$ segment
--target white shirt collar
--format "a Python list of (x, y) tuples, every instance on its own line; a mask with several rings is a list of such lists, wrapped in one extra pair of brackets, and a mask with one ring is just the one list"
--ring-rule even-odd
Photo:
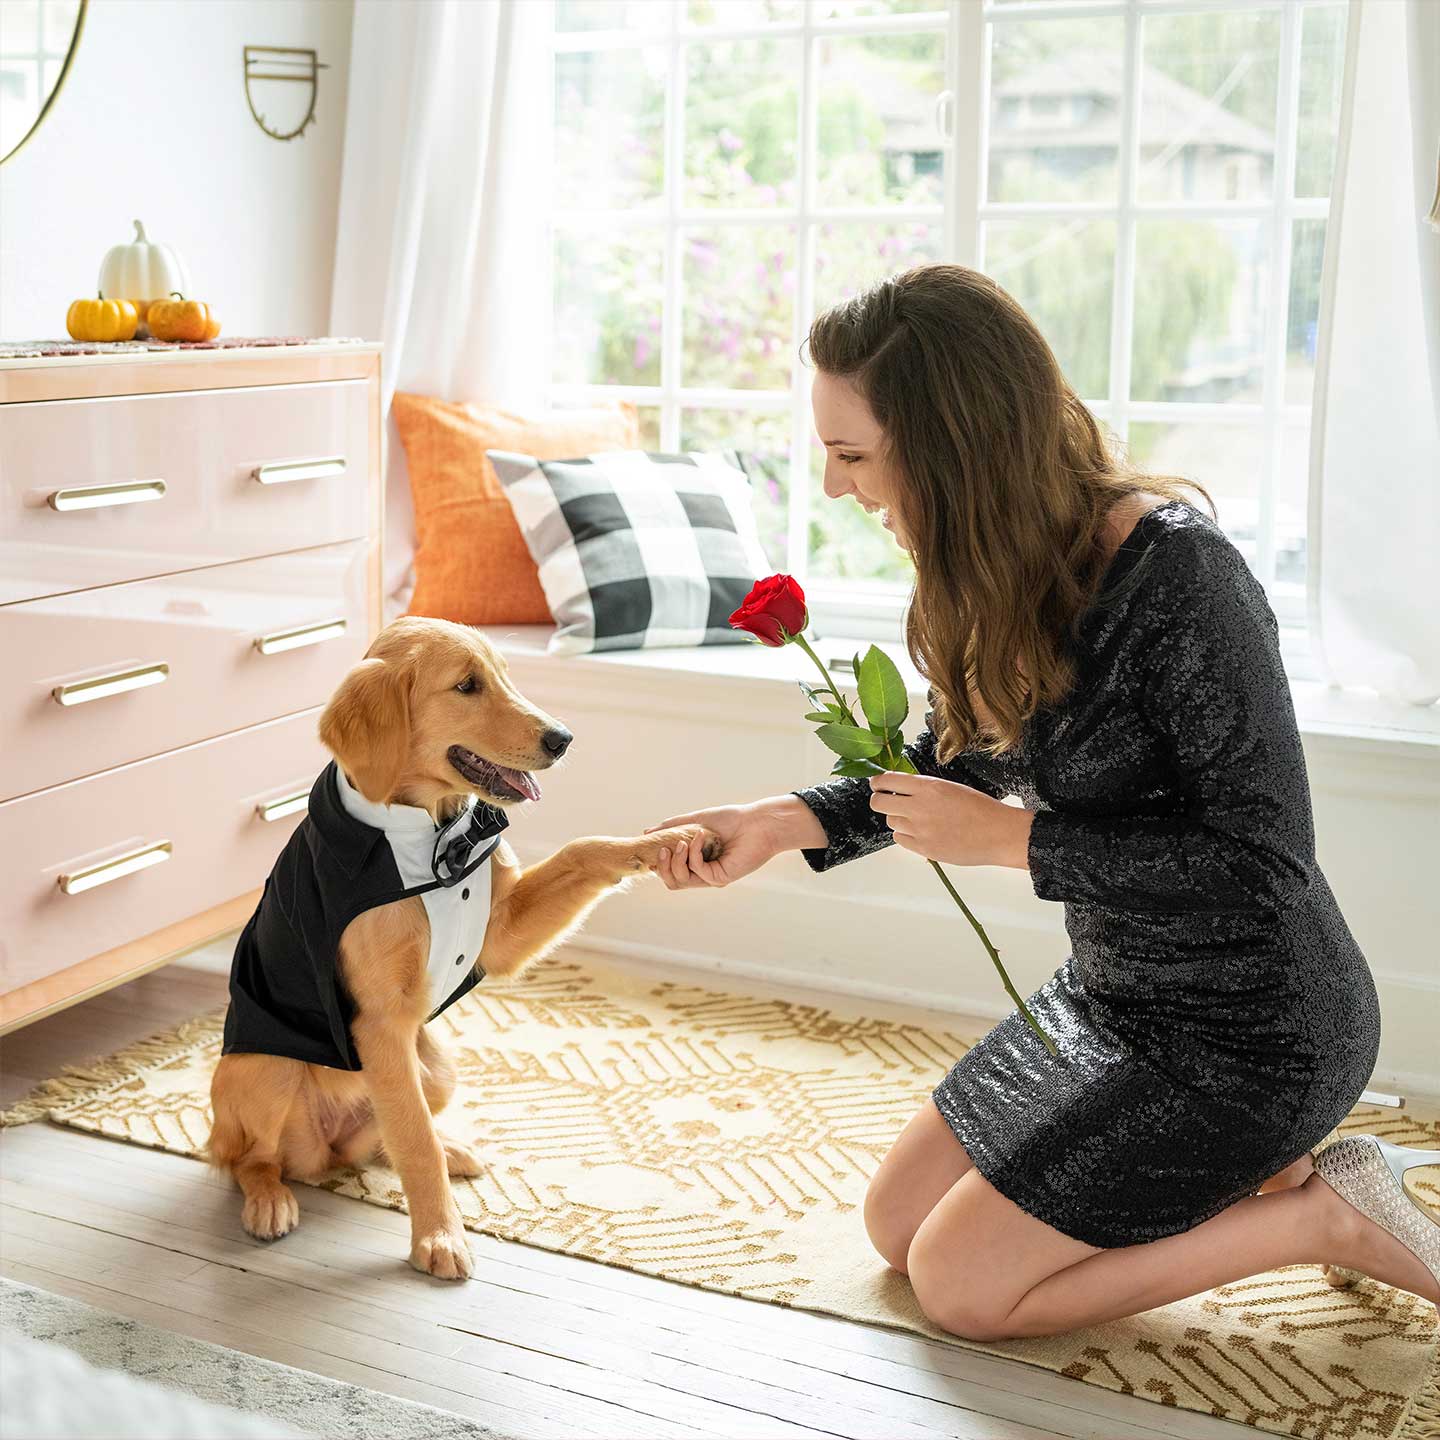
[[(386, 804), (369, 800), (350, 783), (342, 766), (336, 765), (336, 781), (342, 805), (352, 817), (392, 836), (402, 837), (412, 843), (417, 836), (433, 840), (440, 827), (423, 807), (400, 804)], [(472, 795), (467, 806), (456, 817), (457, 822), (465, 820), (476, 801)]]

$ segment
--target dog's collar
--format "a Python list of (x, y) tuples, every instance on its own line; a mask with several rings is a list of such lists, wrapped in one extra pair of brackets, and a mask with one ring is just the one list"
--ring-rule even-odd
[(509, 820), (504, 810), (473, 797), (470, 804), (448, 823), (439, 826), (423, 807), (400, 804), (385, 804), (367, 799), (350, 783), (338, 762), (334, 767), (337, 790), (343, 810), (354, 819), (384, 834), (394, 853), (405, 852), (412, 868), (424, 864), (440, 886), (449, 887), (464, 879), (496, 847), (486, 844), (508, 826)]

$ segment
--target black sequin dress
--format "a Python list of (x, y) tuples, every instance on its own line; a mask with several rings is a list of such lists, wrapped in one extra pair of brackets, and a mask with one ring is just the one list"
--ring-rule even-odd
[[(1015, 1010), (954, 1064), (933, 1090), (933, 1101), (983, 1176), (1014, 1203), (1059, 1231), (1097, 1247), (1125, 1246), (1184, 1231), (1215, 1215), (1316, 1145), (1347, 1113), (1370, 1078), (1381, 1034), (1377, 996), (1368, 967), (1315, 860), (1311, 809), (1304, 760), (1271, 609), (1242, 556), (1206, 514), (1181, 501), (1147, 512), (1117, 552), (1079, 634), (1077, 685), (1063, 703), (1031, 720), (1017, 749), (997, 758), (970, 749), (941, 768), (928, 727), (906, 750), (920, 772), (961, 782), (996, 797), (1015, 793), (1034, 813), (1028, 868), (1037, 897), (1063, 902), (1072, 955), (1026, 1003), (1061, 1050), (1052, 1058)], [(836, 780), (795, 791), (823, 822), (829, 845), (801, 852), (818, 872), (894, 843), (865, 778)], [(957, 911), (955, 945), (983, 954)]]

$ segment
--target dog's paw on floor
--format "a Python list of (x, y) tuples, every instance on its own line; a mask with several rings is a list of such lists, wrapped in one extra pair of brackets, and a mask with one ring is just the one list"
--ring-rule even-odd
[(473, 1261), (466, 1241), (463, 1227), (457, 1223), (453, 1227), (437, 1229), (414, 1237), (409, 1260), (412, 1267), (441, 1279), (460, 1280), (469, 1278), (473, 1268)]
[(286, 1186), (278, 1184), (259, 1193), (247, 1197), (242, 1212), (242, 1224), (247, 1233), (256, 1238), (269, 1241), (281, 1238), (295, 1228), (299, 1220), (299, 1206), (294, 1193)]

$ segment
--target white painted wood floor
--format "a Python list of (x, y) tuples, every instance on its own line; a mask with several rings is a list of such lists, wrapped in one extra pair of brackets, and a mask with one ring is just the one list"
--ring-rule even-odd
[[(245, 1236), (231, 1184), (196, 1161), (37, 1123), (0, 1133), (0, 1274), (167, 1329), (472, 1417), (517, 1440), (559, 1440), (563, 1437), (852, 1437), (856, 1440), (1013, 1440), (1043, 1436), (1194, 1440), (1236, 1440), (1245, 1427), (1088, 1386), (1038, 1369), (909, 1334), (711, 1292), (472, 1232), (477, 1277), (460, 1287), (422, 1277), (407, 1266), (408, 1217), (308, 1187), (298, 1187), (303, 1219), (298, 1231), (270, 1246)], [(230, 947), (224, 942), (0, 1040), (0, 1108), (67, 1063), (83, 1062), (224, 1002)], [(636, 964), (647, 973), (694, 981), (695, 971)], [(759, 993), (796, 995), (794, 990), (730, 981)], [(867, 1000), (871, 1014), (915, 1014)]]

